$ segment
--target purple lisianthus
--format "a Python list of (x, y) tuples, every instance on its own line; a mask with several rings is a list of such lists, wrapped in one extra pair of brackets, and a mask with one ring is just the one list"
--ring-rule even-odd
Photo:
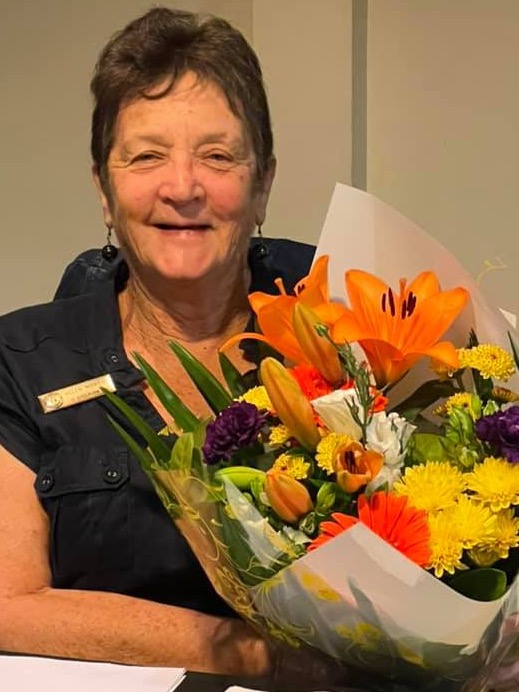
[(207, 424), (206, 437), (202, 450), (206, 464), (214, 464), (220, 461), (227, 461), (239, 450), (255, 443), (259, 433), (265, 421), (265, 415), (260, 413), (255, 405), (243, 401), (233, 403), (219, 413), (215, 420)]
[(491, 415), (481, 417), (476, 422), (476, 432), (479, 439), (489, 444), (495, 454), (506, 459), (512, 463), (519, 463), (519, 406), (512, 406), (504, 411), (500, 411)]

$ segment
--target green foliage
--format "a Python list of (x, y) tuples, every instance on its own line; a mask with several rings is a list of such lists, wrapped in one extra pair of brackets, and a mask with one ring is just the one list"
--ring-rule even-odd
[(174, 445), (171, 454), (171, 461), (170, 468), (185, 471), (190, 471), (192, 465), (193, 455), (195, 447), (194, 436), (190, 431), (179, 436)]
[(110, 422), (142, 466), (143, 469), (149, 473), (151, 473), (155, 460), (149, 451), (140, 446), (128, 432), (116, 421), (110, 416), (109, 417)]
[(149, 385), (165, 408), (171, 416), (178, 427), (185, 432), (191, 431), (199, 424), (199, 420), (166, 383), (163, 379), (145, 359), (141, 357), (138, 353), (134, 353), (133, 355), (140, 369), (143, 373)]
[(422, 464), (428, 461), (443, 461), (448, 458), (448, 454), (445, 443), (445, 439), (441, 436), (437, 434), (415, 432), (410, 439), (407, 448), (406, 465)]
[[(246, 523), (242, 519), (236, 518), (229, 512), (227, 503), (221, 502), (216, 505), (221, 531), (221, 539), (227, 547), (228, 553), (234, 568), (244, 585), (250, 587), (254, 586), (273, 576), (292, 561), (293, 557), (271, 544), (268, 553), (262, 552), (260, 560), (254, 548), (246, 529)], [(243, 502), (247, 502), (246, 498), (242, 498)]]
[[(111, 392), (105, 390), (104, 392), (109, 401), (118, 409), (129, 422), (140, 436), (144, 439), (154, 457), (160, 465), (167, 466), (170, 457), (171, 448), (157, 432), (137, 413), (117, 395)], [(128, 443), (129, 436), (112, 418), (111, 420), (119, 434), (125, 432), (124, 440)], [(132, 452), (135, 446), (133, 444)]]
[(452, 589), (465, 596), (474, 600), (481, 601), (493, 601), (503, 596), (507, 589), (507, 581), (506, 574), (501, 570), (493, 568), (479, 568), (458, 573), (449, 581), (449, 585)]
[(169, 340), (168, 344), (170, 348), (179, 360), (189, 376), (212, 410), (216, 414), (226, 408), (232, 401), (232, 397), (207, 368), (186, 349), (177, 342)]
[(316, 498), (315, 509), (319, 514), (326, 515), (331, 511), (336, 501), (338, 488), (336, 484), (331, 482), (324, 482), (320, 487), (317, 493)]
[(236, 398), (242, 395), (248, 388), (244, 383), (244, 379), (240, 372), (223, 352), (219, 352), (218, 354), (220, 366), (227, 385), (232, 396)]
[(266, 473), (258, 469), (245, 466), (233, 466), (216, 470), (214, 474), (215, 480), (220, 481), (226, 479), (230, 481), (240, 490), (249, 490), (254, 480), (260, 480), (264, 483)]

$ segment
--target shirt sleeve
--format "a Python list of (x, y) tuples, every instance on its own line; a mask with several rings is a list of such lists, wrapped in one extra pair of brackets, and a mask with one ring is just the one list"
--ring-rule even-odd
[(14, 382), (9, 373), (2, 365), (3, 358), (0, 357), (0, 444), (15, 457), (34, 471), (38, 472), (41, 445), (37, 428), (24, 411), (23, 407), (20, 401), (20, 394), (18, 383)]

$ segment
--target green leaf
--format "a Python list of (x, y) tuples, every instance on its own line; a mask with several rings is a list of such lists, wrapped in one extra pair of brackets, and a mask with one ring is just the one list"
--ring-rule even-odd
[(415, 420), (420, 413), (422, 411), (440, 399), (448, 397), (455, 393), (457, 390), (453, 381), (449, 380), (440, 380), (434, 379), (423, 383), (415, 392), (393, 409), (396, 412), (411, 422)]
[(481, 601), (493, 601), (503, 596), (507, 589), (507, 583), (506, 574), (501, 570), (493, 568), (478, 568), (469, 571), (461, 572), (450, 580), (449, 585), (452, 589), (465, 596), (474, 600)]
[(166, 383), (163, 379), (147, 361), (134, 351), (133, 355), (138, 365), (155, 394), (179, 427), (185, 432), (192, 431), (199, 424), (199, 420)]
[(205, 420), (200, 420), (197, 426), (192, 430), (195, 448), (201, 449), (205, 441), (206, 435), (206, 429), (210, 419)]
[(177, 342), (169, 340), (168, 345), (179, 360), (189, 376), (212, 410), (216, 413), (218, 413), (227, 407), (232, 401), (231, 396), (220, 383), (205, 366), (186, 349)]
[(135, 456), (144, 470), (150, 472), (151, 469), (155, 460), (152, 456), (149, 451), (141, 447), (127, 431), (118, 423), (114, 420), (112, 416), (108, 416), (110, 422)]
[(175, 469), (184, 470), (188, 470), (191, 468), (193, 456), (193, 452), (195, 448), (193, 433), (189, 432), (179, 436), (174, 445), (171, 454), (171, 467)]
[(516, 367), (519, 371), (519, 351), (517, 346), (516, 345), (510, 332), (508, 332), (507, 331), (510, 342), (513, 356)]
[(443, 437), (439, 435), (428, 433), (414, 433), (409, 440), (406, 460), (406, 464), (424, 463), (427, 461), (444, 461), (449, 459), (449, 453), (445, 446), (445, 441)]
[(243, 378), (240, 372), (223, 352), (219, 352), (218, 355), (221, 369), (228, 387), (233, 397), (240, 397), (248, 388), (244, 383)]
[(256, 554), (251, 544), (250, 537), (246, 529), (246, 521), (230, 516), (227, 510), (225, 502), (218, 502), (217, 506), (219, 522), (221, 526), (221, 538), (226, 547), (235, 571), (244, 585), (250, 587), (260, 584), (274, 575), (289, 564), (293, 559), (283, 550), (279, 548), (279, 544), (271, 543), (268, 549), (265, 545), (260, 555)]
[(171, 449), (169, 445), (165, 443), (161, 437), (147, 422), (116, 394), (103, 390), (105, 395), (108, 399), (123, 415), (135, 429), (145, 440), (156, 460), (162, 463), (167, 463), (170, 457)]

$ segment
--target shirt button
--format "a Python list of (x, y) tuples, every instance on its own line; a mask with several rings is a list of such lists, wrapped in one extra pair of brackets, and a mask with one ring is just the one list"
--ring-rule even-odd
[(105, 470), (103, 475), (104, 479), (107, 483), (117, 483), (119, 480), (121, 476), (120, 472), (116, 469), (112, 469), (110, 468)]
[(41, 478), (40, 483), (40, 488), (41, 492), (47, 492), (51, 490), (53, 488), (55, 480), (53, 474), (46, 474)]
[(110, 355), (110, 361), (113, 363), (118, 363), (119, 361), (119, 357), (118, 355), (113, 353), (113, 354)]

